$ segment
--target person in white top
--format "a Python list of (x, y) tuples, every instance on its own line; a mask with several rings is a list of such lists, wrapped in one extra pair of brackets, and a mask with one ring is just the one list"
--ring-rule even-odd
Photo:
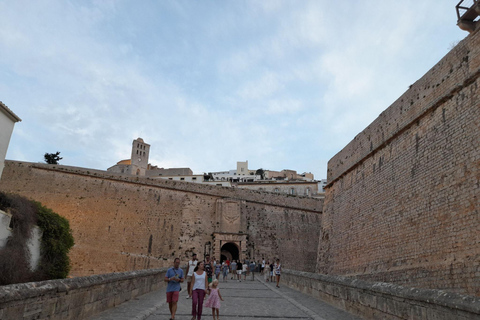
[(205, 263), (202, 261), (197, 264), (197, 266), (194, 271), (192, 279), (193, 284), (192, 299), (192, 320), (201, 320), (202, 313), (203, 309), (203, 303), (208, 286), (208, 279), (206, 275), (205, 268)]
[(276, 277), (276, 287), (279, 288), (279, 284), (281, 275), (281, 266), (280, 261), (278, 258), (276, 261), (275, 273)]
[(196, 253), (193, 253), (192, 256), (192, 261), (191, 259), (188, 263), (187, 274), (187, 290), (188, 296), (187, 294), (187, 299), (192, 298), (192, 287), (193, 281), (192, 283), (192, 278), (194, 271), (195, 267), (196, 267), (198, 262)]

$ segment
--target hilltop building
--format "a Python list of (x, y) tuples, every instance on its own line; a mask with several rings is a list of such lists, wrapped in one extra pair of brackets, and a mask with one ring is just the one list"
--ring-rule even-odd
[(159, 168), (148, 163), (149, 159), (150, 145), (144, 142), (143, 138), (138, 138), (132, 142), (131, 158), (129, 159), (119, 161), (117, 164), (107, 169), (108, 172), (130, 175), (144, 176), (148, 177), (169, 176), (192, 175), (194, 174), (190, 168), (168, 168), (170, 169)]
[(118, 174), (142, 176), (157, 179), (161, 179), (228, 187), (235, 187), (277, 193), (315, 197), (322, 197), (324, 192), (323, 187), (325, 183), (314, 180), (314, 175), (311, 173), (306, 173), (299, 174), (294, 170), (285, 169), (281, 171), (263, 170), (262, 174), (257, 174), (257, 170), (252, 170), (248, 168), (248, 161), (238, 161), (236, 168), (228, 171), (210, 172), (207, 174), (194, 174), (190, 168), (159, 168), (148, 163), (149, 157), (150, 145), (144, 142), (142, 137), (132, 141), (132, 150), (130, 159), (122, 160), (115, 165), (107, 169), (107, 171)]

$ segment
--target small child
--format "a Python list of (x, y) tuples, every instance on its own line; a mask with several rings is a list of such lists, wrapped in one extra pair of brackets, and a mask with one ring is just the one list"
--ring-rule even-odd
[[(208, 299), (204, 307), (208, 307), (212, 308), (212, 315), (214, 320), (219, 320), (219, 316), (220, 300), (224, 301), (222, 297), (218, 288), (219, 281), (216, 279), (217, 280), (213, 280), (211, 284), (209, 285), (210, 289), (210, 294)], [(216, 318), (215, 315), (215, 311), (216, 313)]]

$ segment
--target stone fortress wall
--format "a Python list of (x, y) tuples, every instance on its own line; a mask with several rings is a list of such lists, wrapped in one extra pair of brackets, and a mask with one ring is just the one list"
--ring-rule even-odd
[(475, 32), (461, 42), (341, 151), (330, 160), (328, 167), (328, 180), (317, 261), (317, 273), (343, 275), (375, 281), (382, 281), (423, 288), (444, 289), (465, 294), (480, 296), (480, 32)]
[(222, 245), (231, 243), (238, 248), (240, 258), (253, 257), (257, 259), (279, 257), (286, 265), (313, 272), (315, 268), (323, 201), (311, 198), (293, 197), (249, 190), (203, 185), (174, 181), (134, 177), (123, 177), (102, 171), (63, 166), (7, 161), (0, 185), (0, 191), (13, 192), (41, 202), (69, 220), (76, 242), (70, 254), (72, 262), (71, 276), (79, 276), (164, 267), (170, 265), (174, 257), (179, 256), (185, 263), (194, 251), (202, 258), (206, 250), (219, 259)]

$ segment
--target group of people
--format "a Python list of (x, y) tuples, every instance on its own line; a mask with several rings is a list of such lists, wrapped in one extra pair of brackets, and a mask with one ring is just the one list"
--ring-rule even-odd
[(263, 275), (266, 282), (274, 282), (275, 277), (277, 282), (276, 284), (278, 288), (281, 274), (281, 265), (279, 259), (275, 259), (270, 262), (263, 259), (261, 263), (259, 260), (256, 264), (255, 261), (244, 260), (243, 263), (239, 260), (234, 260), (230, 265), (232, 273), (231, 279), (236, 279), (241, 282), (242, 274), (244, 281), (250, 274), (254, 275), (254, 272), (258, 272)]
[[(187, 282), (188, 298), (192, 299), (192, 320), (201, 320), (205, 296), (210, 295), (204, 306), (212, 309), (212, 315), (214, 320), (219, 318), (220, 301), (224, 301), (220, 293), (218, 286), (218, 279), (213, 280), (213, 267), (208, 254), (205, 261), (197, 261), (196, 254), (193, 254), (192, 259), (189, 261), (187, 269)], [(174, 320), (177, 308), (177, 304), (179, 299), (179, 293), (181, 289), (180, 283), (184, 282), (184, 275), (183, 271), (180, 267), (180, 258), (175, 258), (173, 267), (168, 269), (165, 278), (165, 282), (168, 282), (167, 289), (167, 302), (169, 305), (171, 316), (170, 320)]]
[[(281, 274), (281, 265), (278, 258), (275, 263), (264, 262), (258, 264), (258, 270), (255, 263), (251, 263), (245, 259), (243, 264), (239, 260), (228, 263), (226, 262), (219, 264), (212, 262), (208, 253), (205, 257), (205, 261), (198, 261), (195, 252), (188, 263), (187, 272), (187, 289), (188, 293), (187, 298), (192, 300), (192, 320), (201, 320), (205, 295), (209, 296), (204, 306), (212, 309), (212, 315), (214, 320), (219, 320), (219, 315), (220, 303), (223, 299), (218, 288), (220, 273), (223, 275), (223, 281), (227, 281), (228, 273), (232, 272), (231, 280), (235, 277), (240, 282), (242, 273), (245, 280), (249, 272), (255, 272), (255, 268), (265, 277), (265, 281), (269, 281), (273, 282), (273, 278), (276, 277), (276, 285), (278, 288)], [(168, 269), (164, 279), (167, 284), (167, 302), (169, 305), (171, 316), (170, 320), (174, 320), (177, 308), (181, 286), (180, 284), (184, 282), (184, 273), (180, 266), (180, 258), (175, 258), (173, 267)], [(216, 279), (212, 278), (215, 272)]]

